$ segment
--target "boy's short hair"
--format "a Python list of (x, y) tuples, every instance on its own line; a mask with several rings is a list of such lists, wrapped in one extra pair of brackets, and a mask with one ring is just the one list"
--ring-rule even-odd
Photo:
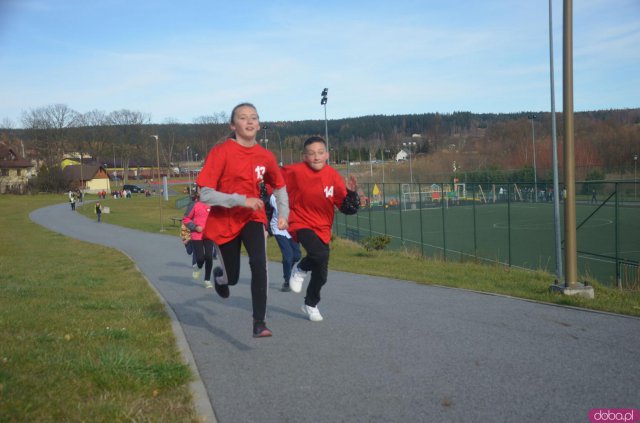
[(313, 136), (304, 141), (303, 147), (305, 150), (307, 146), (313, 143), (320, 142), (324, 144), (325, 148), (326, 148), (327, 145), (325, 140), (321, 137), (317, 136)]

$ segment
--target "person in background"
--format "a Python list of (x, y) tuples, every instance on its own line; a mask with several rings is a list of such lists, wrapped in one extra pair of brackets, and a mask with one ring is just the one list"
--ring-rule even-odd
[[(192, 264), (193, 272), (197, 271), (196, 257), (193, 253), (193, 247), (191, 243), (191, 238), (190, 231), (183, 222), (181, 228), (181, 233), (180, 235), (183, 241), (187, 254), (191, 256), (192, 260)], [(191, 191), (189, 198), (189, 202), (186, 207), (183, 216), (183, 218), (189, 215), (195, 204), (196, 200), (198, 196), (196, 191)]]
[(269, 199), (273, 212), (270, 223), (271, 234), (274, 236), (279, 247), (282, 255), (283, 274), (284, 282), (281, 291), (284, 292), (290, 292), (291, 290), (289, 282), (293, 266), (301, 259), (301, 252), (299, 244), (293, 239), (287, 230), (282, 230), (278, 228), (278, 211), (275, 196), (271, 195)]
[(187, 228), (191, 231), (191, 238), (190, 243), (192, 247), (192, 253), (196, 258), (196, 267), (193, 271), (192, 275), (195, 280), (199, 279), (203, 264), (205, 267), (204, 287), (209, 288), (213, 288), (211, 281), (211, 275), (213, 264), (213, 258), (214, 242), (204, 236), (204, 232), (208, 219), (211, 207), (208, 205), (196, 199), (195, 204), (187, 215), (183, 218), (183, 222)]
[(288, 198), (283, 177), (274, 155), (256, 142), (256, 136), (260, 128), (259, 117), (255, 106), (250, 103), (240, 103), (232, 110), (230, 124), (232, 135), (225, 141), (212, 148), (196, 181), (200, 191), (200, 201), (212, 206), (204, 233), (205, 238), (212, 239), (217, 247), (221, 268), (214, 270), (214, 287), (220, 298), (228, 298), (230, 294), (229, 287), (237, 284), (239, 279), (241, 244), (247, 250), (251, 272), (251, 288), (253, 319), (253, 336), (257, 338), (272, 336), (272, 331), (266, 327), (266, 311), (268, 280), (266, 247), (267, 225), (264, 202), (260, 197), (260, 184), (264, 182), (272, 189), (280, 212), (278, 223), (279, 229), (287, 229), (289, 211)]
[(95, 212), (97, 216), (97, 220), (98, 224), (101, 220), (101, 218), (102, 208), (100, 202), (96, 202), (95, 208)]
[(324, 320), (317, 306), (321, 299), (320, 292), (327, 281), (331, 233), (336, 207), (344, 214), (356, 214), (360, 205), (357, 182), (353, 174), (345, 184), (340, 174), (327, 163), (329, 156), (325, 140), (316, 136), (307, 139), (304, 143), (304, 161), (282, 168), (290, 200), (289, 232), (306, 249), (306, 256), (294, 267), (289, 282), (291, 290), (297, 293), (301, 292), (306, 273), (311, 272), (311, 277), (307, 289), (302, 310), (311, 321), (318, 322)]

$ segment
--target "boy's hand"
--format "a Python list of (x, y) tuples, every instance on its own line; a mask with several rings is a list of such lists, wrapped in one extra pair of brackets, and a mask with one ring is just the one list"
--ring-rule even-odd
[(350, 191), (357, 191), (358, 187), (357, 181), (354, 175), (350, 175), (350, 176), (346, 183), (346, 188)]
[(278, 220), (278, 229), (283, 230), (289, 229), (288, 228), (288, 220), (281, 217), (279, 217)]

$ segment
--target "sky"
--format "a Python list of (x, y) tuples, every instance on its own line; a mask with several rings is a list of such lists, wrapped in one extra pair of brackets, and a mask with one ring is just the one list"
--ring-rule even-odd
[[(256, 0), (231, 1), (205, 0), (166, 1), (162, 0), (0, 0), (0, 126), (21, 127), (24, 112), (61, 103), (80, 113), (130, 110), (147, 114), (153, 123), (181, 122), (190, 124), (198, 117), (230, 112), (237, 103), (248, 101), (256, 105), (262, 121), (291, 121), (325, 119), (325, 108), (320, 104), (322, 88), (328, 88), (327, 119), (337, 119), (373, 115), (469, 112), (476, 113), (550, 112), (549, 0), (460, 0), (456, 1), (410, 0), (326, 0), (322, 1)], [(573, 5), (573, 43), (574, 111), (640, 107), (640, 0), (574, 0)], [(563, 1), (553, 0), (554, 67), (556, 111), (562, 111)]]

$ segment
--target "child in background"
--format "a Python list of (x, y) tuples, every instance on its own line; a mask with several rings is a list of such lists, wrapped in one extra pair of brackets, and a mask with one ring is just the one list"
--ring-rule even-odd
[(96, 202), (95, 208), (95, 212), (97, 216), (97, 220), (98, 224), (101, 220), (101, 216), (102, 210), (100, 203), (101, 202)]
[(301, 256), (300, 246), (291, 236), (287, 230), (280, 230), (277, 224), (279, 216), (275, 196), (271, 195), (269, 199), (273, 212), (270, 223), (271, 232), (276, 240), (280, 249), (282, 256), (283, 274), (284, 282), (281, 291), (284, 292), (290, 292), (291, 290), (289, 283), (292, 269), (296, 262), (300, 260)]
[(211, 274), (213, 265), (214, 243), (211, 239), (207, 239), (203, 234), (207, 223), (210, 211), (210, 206), (196, 199), (195, 203), (189, 213), (183, 217), (183, 222), (187, 228), (191, 231), (191, 241), (192, 253), (196, 259), (196, 267), (193, 271), (192, 276), (195, 280), (199, 279), (202, 268), (204, 263), (205, 269), (205, 273), (204, 284), (205, 288), (213, 288), (211, 281)]

